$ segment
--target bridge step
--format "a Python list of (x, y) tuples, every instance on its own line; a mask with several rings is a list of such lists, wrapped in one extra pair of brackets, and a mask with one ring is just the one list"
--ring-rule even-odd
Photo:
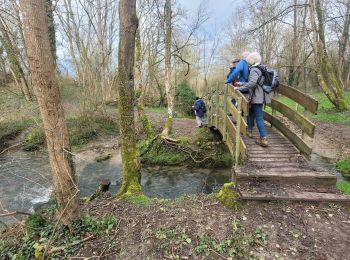
[(249, 182), (256, 181), (260, 182), (279, 183), (288, 183), (311, 184), (325, 186), (334, 186), (336, 183), (336, 176), (325, 172), (320, 172), (302, 171), (305, 169), (300, 169), (300, 171), (295, 171), (295, 168), (294, 171), (287, 171), (283, 172), (277, 171), (273, 171), (253, 173), (245, 173), (243, 172), (237, 173), (237, 180), (240, 184), (240, 182)]
[(261, 193), (257, 194), (243, 191), (241, 193), (241, 199), (245, 200), (249, 200), (272, 201), (291, 201), (314, 202), (340, 202), (350, 204), (350, 196), (340, 195), (339, 194), (327, 193), (313, 192), (287, 191), (281, 194)]
[[(247, 166), (247, 168), (251, 168), (254, 167), (257, 169), (262, 169), (275, 168), (292, 167), (296, 169), (298, 168), (302, 168), (304, 165), (299, 164), (295, 162), (275, 162), (277, 161), (271, 162), (262, 162), (258, 163), (250, 162), (248, 161), (245, 166)], [(305, 165), (306, 167), (306, 164)]]

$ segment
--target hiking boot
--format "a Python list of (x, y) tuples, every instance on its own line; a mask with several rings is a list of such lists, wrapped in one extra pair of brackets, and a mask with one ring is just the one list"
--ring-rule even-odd
[(248, 129), (247, 134), (247, 135), (249, 138), (253, 138), (253, 130)]
[(267, 147), (268, 146), (268, 142), (266, 138), (267, 137), (263, 138), (258, 138), (260, 139), (256, 140), (256, 144), (257, 144), (263, 147)]

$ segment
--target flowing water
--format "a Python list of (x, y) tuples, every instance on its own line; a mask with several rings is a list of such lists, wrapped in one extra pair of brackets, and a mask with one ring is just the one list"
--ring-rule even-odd
[[(49, 201), (52, 189), (50, 171), (47, 154), (42, 152), (32, 153), (27, 153), (19, 151), (0, 157), (0, 210), (5, 209), (10, 211), (17, 210), (28, 212), (33, 212), (39, 205)], [(203, 193), (208, 194), (219, 188), (222, 184), (228, 182), (231, 176), (230, 169), (219, 169), (215, 170), (205, 169), (189, 169), (182, 167), (148, 167), (142, 169), (142, 175), (141, 184), (146, 195), (151, 197), (168, 198), (172, 198), (187, 194), (199, 194)], [(96, 189), (101, 180), (108, 179), (112, 182), (110, 189), (112, 193), (116, 192), (120, 186), (122, 179), (120, 153), (116, 153), (110, 160), (98, 163), (94, 160), (96, 153), (89, 151), (82, 155), (75, 158), (80, 196), (87, 196), (92, 194)]]

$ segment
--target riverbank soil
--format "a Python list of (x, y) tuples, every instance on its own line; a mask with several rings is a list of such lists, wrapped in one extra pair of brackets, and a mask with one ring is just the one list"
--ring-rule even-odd
[[(193, 196), (179, 198), (175, 200), (140, 200), (141, 204), (137, 204), (137, 199), (133, 203), (126, 201), (117, 201), (113, 198), (99, 198), (93, 201), (82, 205), (82, 213), (87, 214), (94, 218), (101, 218), (112, 215), (118, 222), (112, 230), (95, 235), (86, 242), (81, 242), (69, 251), (70, 259), (82, 259), (83, 257), (105, 259), (350, 259), (349, 241), (350, 233), (350, 221), (349, 208), (338, 204), (282, 203), (273, 203), (249, 202), (243, 203), (238, 211), (233, 211), (225, 208), (212, 196)], [(62, 252), (50, 255), (51, 258), (62, 259), (69, 256)], [(91, 233), (87, 232), (79, 240), (90, 237)], [(63, 245), (56, 242), (52, 246), (58, 247)]]
[(337, 160), (340, 159), (350, 158), (350, 126), (348, 125), (337, 124), (329, 122), (316, 121), (316, 128), (315, 135), (313, 143), (313, 151), (321, 156)]

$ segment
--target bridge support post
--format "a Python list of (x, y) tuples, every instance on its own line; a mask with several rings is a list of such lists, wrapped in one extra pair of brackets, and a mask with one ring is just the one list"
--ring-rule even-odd
[(237, 130), (236, 134), (235, 147), (235, 167), (237, 167), (239, 163), (240, 152), (240, 148), (241, 130), (241, 126), (242, 108), (242, 97), (239, 97), (237, 101), (237, 111), (238, 109), (237, 118), (237, 126), (236, 124)]
[(212, 121), (213, 115), (213, 89), (211, 84), (210, 88), (210, 92), (209, 90), (210, 96), (209, 108), (208, 119), (208, 125), (209, 127), (213, 125), (213, 119)]
[(225, 84), (224, 97), (224, 119), (223, 117), (224, 123), (223, 140), (224, 141), (226, 141), (227, 137), (227, 111), (228, 113), (227, 108), (227, 102), (228, 88), (228, 84)]

